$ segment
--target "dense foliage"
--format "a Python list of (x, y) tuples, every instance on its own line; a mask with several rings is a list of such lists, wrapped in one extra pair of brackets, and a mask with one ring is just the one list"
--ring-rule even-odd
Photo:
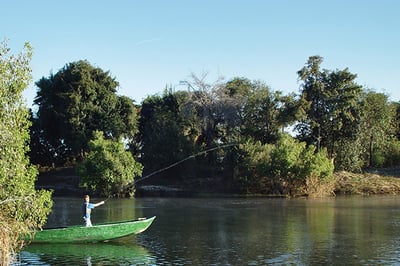
[(43, 77), (36, 83), (38, 90), (34, 103), (38, 106), (37, 114), (33, 118), (34, 125), (32, 135), (32, 158), (33, 162), (46, 165), (54, 164), (58, 165), (73, 161), (80, 161), (88, 147), (88, 143), (94, 131), (99, 130), (103, 132), (106, 137), (116, 140), (122, 137), (131, 142), (137, 130), (137, 112), (132, 100), (127, 97), (116, 95), (118, 83), (109, 73), (92, 66), (86, 61), (78, 61), (66, 65), (63, 69), (47, 78)]
[[(181, 110), (183, 102), (187, 101), (187, 93), (178, 93), (174, 94), (166, 90), (162, 96), (155, 95), (149, 97), (143, 101), (141, 108), (139, 123), (139, 136), (141, 147), (140, 151), (141, 153), (140, 160), (145, 166), (146, 175), (183, 159), (193, 151), (192, 132), (189, 122), (184, 119)], [(171, 171), (162, 174), (180, 175), (178, 173), (184, 171), (184, 165), (180, 165), (179, 167), (171, 169)], [(186, 169), (185, 173), (190, 175), (190, 171)]]
[[(263, 82), (237, 77), (225, 82), (221, 78), (214, 82), (206, 82), (207, 75), (197, 76), (192, 74), (191, 79), (178, 84), (187, 86), (187, 90), (175, 91), (176, 86), (166, 89), (162, 95), (149, 95), (136, 109), (129, 98), (116, 96), (117, 81), (99, 68), (93, 68), (87, 61), (79, 61), (68, 65), (56, 74), (37, 82), (39, 89), (35, 102), (39, 108), (37, 114), (32, 114), (32, 157), (44, 159), (48, 165), (86, 158), (92, 132), (98, 130), (104, 133), (104, 138), (116, 141), (122, 137), (133, 157), (143, 165), (143, 172), (147, 175), (156, 173), (150, 180), (168, 185), (187, 186), (196, 190), (262, 193), (275, 193), (289, 195), (310, 194), (332, 193), (331, 171), (335, 170), (360, 171), (369, 167), (393, 166), (400, 164), (400, 114), (400, 105), (390, 102), (387, 95), (364, 89), (354, 81), (358, 77), (347, 69), (339, 70), (322, 69), (323, 57), (312, 55), (297, 73), (300, 83), (299, 93), (284, 94), (280, 91), (274, 91)], [(87, 174), (84, 182), (88, 187), (98, 190), (113, 181)]]
[(96, 131), (93, 138), (89, 143), (89, 151), (85, 157), (86, 158), (83, 163), (79, 166), (78, 170), (81, 177), (81, 186), (100, 193), (101, 195), (109, 197), (116, 196), (121, 196), (127, 194), (130, 196), (134, 196), (134, 186), (133, 184), (135, 176), (141, 175), (142, 171), (142, 165), (135, 160), (130, 152), (126, 151), (124, 144), (121, 140), (117, 141), (104, 139), (103, 132)]
[(25, 51), (17, 56), (9, 55), (10, 50), (4, 41), (0, 46), (0, 245), (0, 265), (8, 265), (15, 251), (22, 247), (23, 243), (19, 238), (22, 234), (26, 234), (42, 226), (45, 222), (52, 207), (51, 192), (42, 190), (36, 192), (34, 184), (38, 171), (30, 164), (27, 154), (29, 141), (29, 112), (22, 98), (22, 92), (28, 85), (31, 79), (31, 73), (30, 62), (32, 54), (32, 50), (29, 44), (25, 44)]
[(395, 154), (393, 149), (388, 155), (389, 146), (395, 144), (396, 124), (395, 118), (396, 114), (395, 104), (390, 104), (387, 95), (370, 91), (365, 93), (362, 99), (362, 108), (363, 112), (361, 122), (361, 130), (360, 134), (365, 152), (364, 159), (366, 162), (367, 166), (378, 166), (378, 167), (390, 165), (389, 161), (392, 153), (393, 157)]
[(305, 66), (298, 72), (299, 78), (302, 82), (301, 86), (300, 103), (300, 107), (304, 114), (297, 125), (301, 139), (306, 140), (308, 144), (314, 144), (318, 150), (322, 147), (327, 147), (330, 157), (336, 157), (337, 150), (341, 148), (340, 143), (347, 140), (353, 140), (359, 131), (360, 117), (361, 109), (359, 103), (361, 99), (362, 88), (354, 82), (356, 76), (348, 71), (348, 69), (332, 71), (319, 69), (323, 59), (318, 56), (311, 56)]
[[(322, 149), (318, 152), (315, 152), (315, 146), (309, 145), (308, 147), (305, 142), (300, 142), (286, 134), (281, 134), (276, 144), (261, 144), (261, 142), (253, 142), (249, 141), (241, 146), (243, 160), (240, 165), (240, 170), (237, 175), (238, 182), (240, 183), (240, 187), (248, 193), (279, 194), (294, 196), (295, 195), (312, 195), (324, 193), (329, 194), (333, 193), (333, 163), (328, 159), (326, 149)], [(323, 187), (323, 191), (321, 193), (321, 187)]]

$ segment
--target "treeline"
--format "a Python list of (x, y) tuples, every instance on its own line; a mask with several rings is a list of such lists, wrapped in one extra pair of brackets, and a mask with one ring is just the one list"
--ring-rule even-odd
[[(206, 75), (200, 76), (192, 75), (190, 80), (181, 82), (179, 86), (166, 87), (162, 93), (149, 96), (138, 105), (132, 99), (117, 94), (118, 82), (109, 72), (93, 66), (87, 61), (71, 62), (57, 72), (36, 82), (38, 89), (34, 102), (35, 108), (31, 115), (32, 124), (31, 131), (30, 157), (32, 162), (43, 167), (70, 165), (77, 166), (83, 186), (106, 195), (131, 194), (135, 191), (125, 191), (138, 177), (158, 173), (145, 181), (186, 186), (195, 190), (293, 195), (325, 192), (332, 193), (332, 174), (334, 169), (358, 172), (366, 168), (398, 165), (400, 161), (399, 122), (399, 103), (391, 102), (387, 95), (364, 88), (355, 82), (356, 76), (347, 69), (339, 70), (321, 69), (323, 57), (313, 55), (297, 73), (300, 83), (299, 93), (284, 94), (280, 91), (274, 91), (262, 81), (253, 81), (243, 77), (237, 77), (228, 81), (218, 80), (212, 83), (206, 82)], [(167, 167), (181, 161), (176, 167)]]

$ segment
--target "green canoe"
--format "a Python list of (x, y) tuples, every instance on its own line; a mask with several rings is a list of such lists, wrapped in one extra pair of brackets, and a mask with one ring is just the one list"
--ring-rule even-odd
[(33, 243), (76, 243), (95, 242), (111, 240), (134, 234), (138, 234), (146, 230), (151, 224), (155, 218), (155, 216), (147, 219), (142, 218), (137, 220), (125, 221), (114, 223), (109, 223), (94, 225), (92, 227), (78, 226), (63, 227), (63, 228), (46, 229), (36, 232), (32, 240)]

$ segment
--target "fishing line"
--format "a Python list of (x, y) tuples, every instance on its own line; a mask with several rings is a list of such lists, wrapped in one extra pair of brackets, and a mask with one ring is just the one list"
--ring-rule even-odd
[[(121, 192), (127, 189), (136, 185), (137, 183), (149, 178), (154, 175), (159, 173), (176, 166), (190, 159), (192, 159), (200, 155), (216, 150), (239, 145), (239, 143), (232, 143), (228, 144), (214, 147), (197, 153), (187, 157), (168, 166), (153, 172), (130, 183), (123, 187), (120, 191)], [(106, 199), (105, 201), (109, 199), (112, 196), (116, 195), (118, 193), (115, 193)]]
[(204, 151), (199, 152), (186, 158), (172, 164), (159, 170), (153, 172), (143, 177), (138, 179), (133, 182), (133, 185), (146, 179), (154, 175), (171, 168), (175, 166), (180, 164), (185, 161), (196, 157), (200, 155), (205, 154), (211, 151), (228, 147), (239, 145), (239, 143), (230, 143), (232, 144), (228, 144), (215, 147), (208, 149)]

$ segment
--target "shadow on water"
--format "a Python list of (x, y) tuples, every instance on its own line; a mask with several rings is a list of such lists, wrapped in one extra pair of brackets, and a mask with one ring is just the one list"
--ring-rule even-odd
[(152, 264), (153, 259), (151, 253), (145, 248), (135, 243), (115, 242), (111, 242), (107, 243), (73, 244), (29, 244), (20, 254), (18, 265), (100, 265), (147, 265)]

